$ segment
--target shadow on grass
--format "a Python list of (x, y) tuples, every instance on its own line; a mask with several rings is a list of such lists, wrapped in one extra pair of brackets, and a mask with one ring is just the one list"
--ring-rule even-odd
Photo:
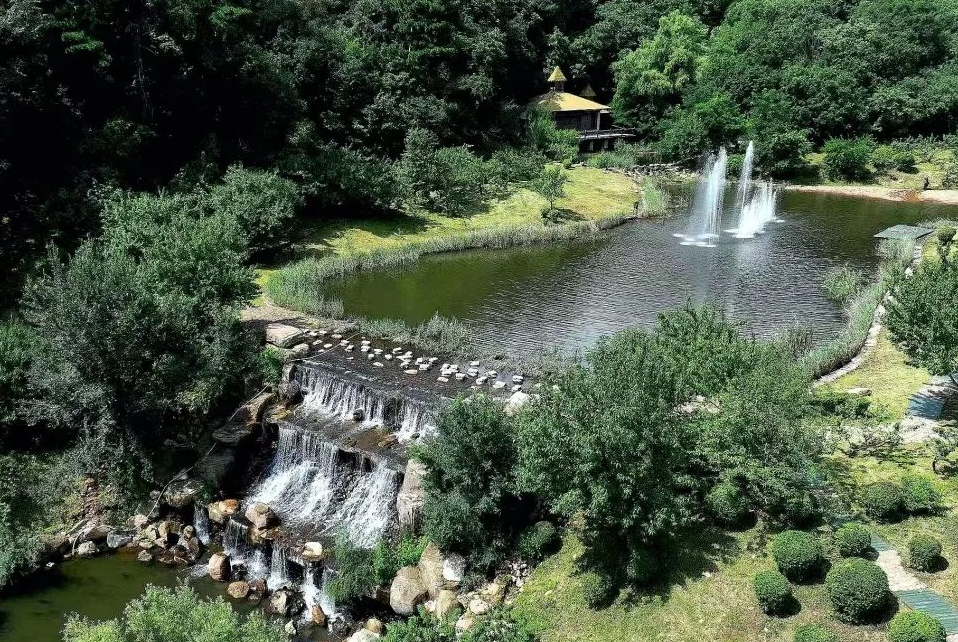
[(568, 208), (557, 208), (551, 212), (551, 213), (547, 219), (554, 223), (565, 223), (584, 220), (584, 217), (580, 214)]

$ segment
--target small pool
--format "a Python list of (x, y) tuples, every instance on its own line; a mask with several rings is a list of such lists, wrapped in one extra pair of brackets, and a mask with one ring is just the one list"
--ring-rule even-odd
[[(601, 336), (632, 326), (652, 324), (659, 313), (689, 301), (718, 303), (757, 336), (770, 336), (792, 325), (810, 327), (817, 342), (837, 334), (845, 322), (843, 311), (824, 298), (820, 285), (828, 269), (846, 263), (871, 272), (877, 264), (875, 233), (896, 223), (910, 223), (956, 215), (957, 208), (935, 204), (891, 202), (815, 193), (786, 192), (780, 196), (778, 214), (782, 222), (771, 224), (767, 232), (753, 239), (737, 239), (725, 234), (714, 249), (681, 245), (674, 235), (689, 230), (688, 216), (631, 222), (609, 231), (596, 241), (429, 255), (407, 269), (362, 271), (329, 286), (327, 295), (342, 299), (348, 314), (423, 322), (436, 313), (459, 319), (472, 328), (482, 349), (510, 352), (560, 347), (569, 350), (587, 348)], [(723, 227), (734, 227), (734, 222), (725, 221)]]

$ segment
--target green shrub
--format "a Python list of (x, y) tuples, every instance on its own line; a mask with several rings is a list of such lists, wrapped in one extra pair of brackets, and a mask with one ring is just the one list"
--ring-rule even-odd
[(939, 562), (942, 550), (941, 543), (935, 538), (926, 534), (919, 534), (914, 536), (909, 540), (908, 545), (909, 558), (908, 563), (911, 568), (921, 571), (930, 571), (934, 569)]
[(785, 613), (790, 603), (792, 595), (791, 588), (785, 576), (778, 571), (770, 569), (758, 572), (755, 576), (753, 582), (754, 593), (762, 611), (769, 615), (780, 615)]
[(940, 244), (946, 245), (952, 242), (956, 235), (956, 229), (951, 226), (943, 226), (937, 230), (937, 237)]
[[(506, 607), (497, 607), (481, 618), (477, 620), (474, 626), (457, 638), (458, 642), (537, 642), (538, 639), (529, 625), (525, 620), (516, 618), (513, 611)], [(419, 637), (403, 637), (401, 642), (433, 642)]]
[(847, 523), (840, 527), (835, 534), (835, 543), (841, 557), (864, 557), (871, 545), (871, 537), (869, 532), (863, 525), (856, 523)]
[(890, 521), (899, 517), (904, 507), (904, 496), (901, 486), (891, 482), (876, 482), (866, 485), (861, 494), (861, 501), (866, 513), (870, 518), (880, 521)]
[(941, 494), (932, 479), (927, 475), (908, 474), (902, 478), (902, 487), (905, 510), (911, 514), (932, 513), (939, 509), (941, 504)]
[(798, 582), (806, 581), (812, 577), (821, 570), (824, 560), (824, 554), (821, 544), (815, 536), (801, 531), (788, 530), (778, 535), (773, 542), (772, 547), (773, 557), (779, 569), (788, 579)]
[(371, 591), (378, 583), (373, 563), (374, 552), (355, 545), (344, 533), (340, 533), (337, 537), (333, 547), (333, 555), (337, 564), (338, 572), (330, 582), (327, 590), (330, 596), (337, 602), (354, 602)]
[(258, 366), (260, 376), (264, 384), (277, 385), (280, 381), (284, 363), (284, 356), (282, 352), (272, 346), (268, 345), (260, 351)]
[(872, 142), (866, 138), (858, 138), (856, 139), (832, 139), (825, 143), (823, 150), (825, 156), (823, 164), (823, 170), (827, 178), (834, 180), (859, 180), (868, 178), (869, 173), (867, 167), (872, 151)]
[(609, 604), (612, 600), (614, 596), (615, 588), (611, 578), (606, 574), (594, 571), (589, 571), (584, 573), (581, 579), (581, 583), (584, 597), (588, 606), (593, 609), (600, 608)]
[(910, 611), (897, 614), (889, 624), (889, 642), (946, 642), (946, 632), (940, 621), (925, 613), (918, 611)]
[(888, 604), (888, 580), (884, 571), (874, 563), (860, 558), (847, 558), (837, 562), (828, 573), (825, 581), (826, 587), (832, 607), (838, 617), (848, 622), (857, 623), (872, 621), (882, 614)]
[(820, 518), (820, 511), (814, 499), (811, 494), (802, 489), (791, 489), (790, 494), (786, 497), (784, 505), (784, 516), (789, 524), (795, 527), (802, 527), (811, 524)]
[(914, 172), (916, 169), (916, 159), (913, 153), (906, 151), (900, 151), (895, 153), (893, 159), (894, 167), (900, 171), (905, 172)]
[(882, 172), (886, 172), (895, 168), (895, 157), (896, 153), (893, 147), (886, 145), (880, 145), (875, 148), (871, 155), (871, 162), (877, 171)]
[(388, 585), (392, 581), (399, 569), (417, 564), (428, 543), (428, 539), (424, 537), (415, 538), (404, 535), (395, 545), (385, 540), (380, 541), (373, 549), (371, 562), (376, 584), (380, 586)]
[(629, 581), (636, 585), (644, 585), (649, 583), (657, 574), (660, 569), (659, 560), (657, 556), (649, 550), (644, 548), (640, 548), (632, 551), (629, 556), (626, 566), (626, 575)]
[(794, 642), (838, 642), (838, 637), (835, 633), (821, 625), (817, 624), (808, 624), (800, 627), (796, 630), (794, 637)]
[(709, 509), (718, 520), (729, 525), (735, 525), (742, 522), (748, 512), (748, 505), (742, 492), (735, 484), (728, 482), (721, 482), (713, 487), (706, 497), (706, 503)]
[(522, 559), (532, 563), (537, 563), (549, 553), (553, 551), (559, 541), (558, 531), (555, 525), (548, 521), (538, 521), (520, 535), (518, 546), (518, 553)]

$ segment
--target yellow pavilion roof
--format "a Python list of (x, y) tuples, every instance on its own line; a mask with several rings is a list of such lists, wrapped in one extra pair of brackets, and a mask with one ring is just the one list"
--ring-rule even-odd
[(580, 111), (596, 111), (607, 110), (608, 106), (596, 102), (580, 96), (565, 92), (551, 91), (532, 100), (532, 103), (551, 112)]
[(559, 66), (556, 66), (547, 80), (549, 82), (565, 82), (567, 79), (561, 70)]

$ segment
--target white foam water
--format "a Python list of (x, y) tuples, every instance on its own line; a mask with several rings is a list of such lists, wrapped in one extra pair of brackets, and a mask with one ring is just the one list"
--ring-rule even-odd
[(210, 527), (207, 510), (198, 503), (194, 503), (194, 527), (196, 531), (196, 536), (205, 547), (210, 543)]
[(339, 508), (333, 521), (335, 527), (341, 526), (347, 535), (356, 545), (369, 548), (373, 547), (382, 537), (395, 518), (395, 504), (398, 485), (398, 474), (380, 461), (374, 467), (372, 471), (357, 476), (345, 500)]

